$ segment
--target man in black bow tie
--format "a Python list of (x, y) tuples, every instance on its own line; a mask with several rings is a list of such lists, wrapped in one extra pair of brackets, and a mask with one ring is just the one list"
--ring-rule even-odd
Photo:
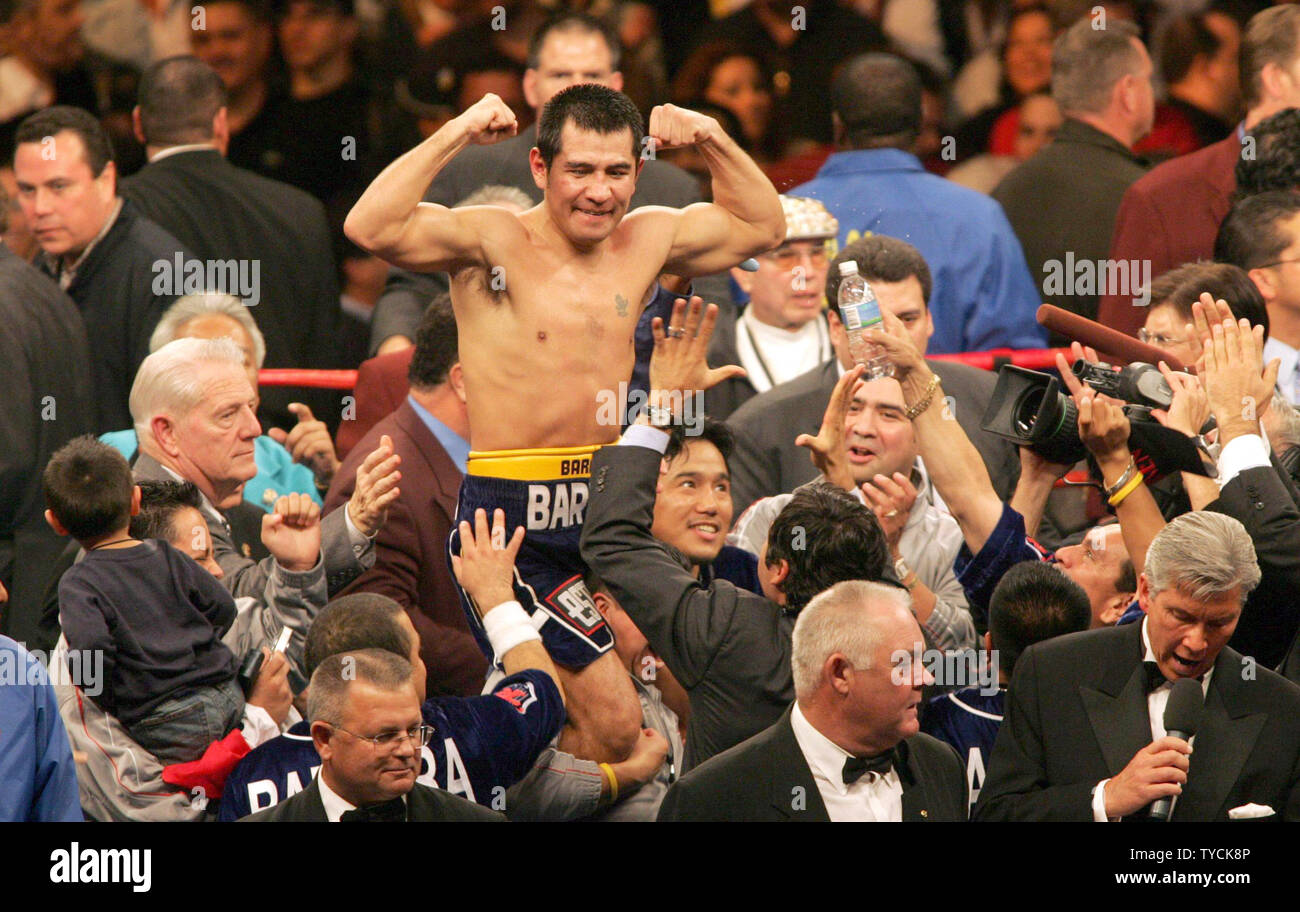
[(322, 762), (319, 774), (301, 793), (244, 820), (255, 822), (348, 822), (503, 821), (504, 816), (449, 793), (417, 784), (421, 749), (432, 732), (423, 722), (409, 662), (385, 650), (365, 649), (327, 657), (312, 674), (308, 708), (312, 737)]
[[(1245, 818), (1300, 819), (1300, 688), (1226, 646), (1240, 620), (1243, 602), (1262, 577), (1251, 540), (1240, 521), (1214, 512), (1191, 512), (1175, 518), (1156, 535), (1148, 549), (1137, 592), (1146, 617), (1139, 623), (1060, 637), (1031, 647), (1017, 661), (1004, 720), (989, 761), (988, 776), (973, 813), (976, 820), (1142, 820), (1150, 817), (1150, 805), (1159, 798), (1173, 798), (1171, 821), (1203, 821)], [(1167, 735), (1164, 718), (1174, 680), (1199, 680), (1205, 697), (1204, 714), (1192, 741)]]
[(697, 767), (668, 790), (658, 820), (877, 821), (961, 821), (967, 817), (966, 777), (960, 759), (950, 746), (919, 732), (917, 710), (923, 687), (934, 680), (919, 660), (923, 647), (921, 630), (910, 609), (910, 596), (899, 587), (864, 581), (843, 581), (820, 593), (801, 611), (792, 634), (792, 666), (797, 700), (775, 725)]

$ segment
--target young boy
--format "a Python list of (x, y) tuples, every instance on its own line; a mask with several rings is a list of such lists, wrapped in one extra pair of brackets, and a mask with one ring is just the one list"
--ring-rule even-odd
[(235, 657), (220, 639), (237, 617), (233, 598), (216, 578), (165, 540), (138, 540), (129, 534), (131, 517), (139, 512), (141, 493), (124, 458), (113, 448), (87, 436), (74, 439), (54, 454), (43, 474), (47, 521), (58, 534), (74, 536), (86, 551), (85, 557), (66, 572), (59, 582), (60, 621), (70, 649), (103, 651), (105, 683), (96, 704), (118, 718), (140, 745), (167, 764), (198, 760), (207, 746), (240, 726), (245, 699), (237, 682)]

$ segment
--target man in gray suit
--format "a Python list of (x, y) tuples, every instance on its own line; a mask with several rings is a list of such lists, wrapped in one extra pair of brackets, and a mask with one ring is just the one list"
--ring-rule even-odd
[[(203, 495), (203, 513), (212, 538), (215, 557), (225, 576), (223, 581), (234, 596), (260, 596), (275, 565), (271, 557), (256, 563), (236, 549), (224, 511), (241, 504), (243, 484), (256, 474), (253, 441), (262, 432), (253, 411), (254, 397), (238, 346), (228, 339), (205, 340), (186, 338), (173, 341), (144, 359), (131, 389), (130, 406), (141, 452), (133, 468), (137, 480), (184, 480), (193, 482)], [(391, 441), (386, 438), (358, 469), (355, 491), (344, 509), (332, 512), (321, 521), (321, 548), (329, 590), (333, 595), (375, 562), (373, 539), (385, 520), (388, 506), (398, 497), (399, 457), (394, 455)]]
[(790, 663), (790, 637), (796, 615), (819, 592), (845, 579), (878, 580), (889, 571), (888, 547), (879, 523), (864, 505), (833, 485), (812, 485), (798, 492), (773, 523), (757, 569), (763, 597), (716, 578), (706, 586), (651, 533), (662, 455), (669, 441), (668, 427), (682, 422), (683, 390), (709, 389), (730, 371), (706, 368), (705, 355), (717, 310), (701, 329), (702, 301), (693, 297), (689, 317), (679, 301), (669, 322), (671, 337), (658, 327), (651, 366), (649, 408), (616, 444), (604, 446), (592, 457), (590, 494), (581, 541), (581, 557), (604, 584), (688, 694), (691, 708), (683, 770), (747, 739), (778, 720), (795, 696)]
[[(789, 492), (818, 475), (806, 451), (793, 443), (800, 434), (816, 435), (837, 380), (852, 363), (846, 333), (833, 306), (828, 314), (835, 359), (748, 401), (727, 419), (738, 439), (732, 464), (733, 496), (737, 516), (760, 498)], [(847, 245), (835, 258), (826, 274), (826, 300), (837, 301), (840, 263), (854, 259), (884, 308), (902, 321), (920, 352), (924, 352), (935, 327), (928, 306), (932, 283), (929, 267), (917, 249), (903, 241), (883, 235), (872, 235)], [(949, 396), (948, 409), (978, 448), (1000, 497), (1009, 500), (1019, 475), (1019, 460), (1014, 446), (981, 430), (982, 418), (996, 382), (996, 375), (964, 364), (933, 360), (926, 362), (939, 375)]]

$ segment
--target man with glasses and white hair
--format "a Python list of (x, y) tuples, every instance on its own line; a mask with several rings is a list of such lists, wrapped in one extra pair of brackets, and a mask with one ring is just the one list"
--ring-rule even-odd
[[(141, 452), (133, 467), (136, 480), (181, 480), (194, 482), (203, 496), (203, 511), (212, 539), (215, 558), (225, 575), (224, 581), (234, 596), (261, 594), (272, 568), (271, 558), (256, 563), (236, 549), (224, 512), (241, 504), (243, 486), (256, 475), (255, 442), (262, 430), (255, 415), (256, 397), (246, 368), (244, 352), (229, 338), (210, 339), (177, 339), (151, 354), (142, 364), (131, 389), (130, 405)], [(321, 547), (330, 593), (336, 593), (374, 562), (373, 538), (386, 518), (387, 507), (397, 498), (400, 458), (394, 455), (391, 440), (385, 439), (358, 469), (356, 488), (345, 509), (334, 511), (321, 521)]]
[(847, 821), (963, 821), (966, 817), (966, 782), (962, 764), (952, 748), (920, 732), (917, 711), (923, 688), (934, 680), (918, 659), (923, 648), (921, 632), (904, 589), (880, 583), (854, 580), (838, 583), (814, 597), (800, 613), (792, 634), (792, 666), (797, 702), (773, 726), (699, 766), (673, 786), (664, 799), (658, 820)]
[[(289, 408), (298, 418), (297, 425), (289, 433), (277, 427), (256, 438), (254, 454), (258, 473), (244, 485), (243, 500), (269, 513), (280, 495), (296, 492), (307, 495), (323, 507), (323, 496), (340, 464), (325, 423), (315, 418), (306, 403), (290, 403)], [(149, 348), (151, 353), (179, 338), (231, 338), (243, 353), (243, 364), (254, 392), (256, 410), (259, 404), (258, 377), (266, 355), (264, 337), (245, 304), (236, 296), (220, 293), (201, 293), (179, 297), (167, 310), (152, 333)], [(135, 429), (127, 429), (101, 435), (100, 439), (116, 448), (130, 461), (138, 447)]]
[[(1217, 821), (1249, 818), (1300, 819), (1300, 688), (1225, 645), (1236, 627), (1247, 597), (1262, 577), (1250, 537), (1240, 521), (1218, 513), (1197, 511), (1176, 517), (1155, 536), (1148, 550), (1137, 593), (1145, 618), (1139, 623), (1059, 637), (1030, 647), (1017, 661), (1004, 720), (989, 763), (988, 776), (973, 814), (976, 820), (1108, 820), (1148, 818), (1152, 801), (1173, 798), (1172, 821)], [(1198, 680), (1205, 696), (1204, 716), (1191, 742), (1167, 735), (1164, 718), (1173, 683), (1183, 678)]]

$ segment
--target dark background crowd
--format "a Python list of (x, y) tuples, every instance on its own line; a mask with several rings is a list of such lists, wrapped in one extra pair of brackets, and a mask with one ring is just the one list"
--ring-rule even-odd
[[(1122, 819), (1174, 794), (1184, 819), (1224, 819), (1248, 804), (1300, 819), (1300, 664), (1300, 411), (1300, 7), (1252, 0), (570, 0), (0, 0), (0, 594), (0, 647), (39, 677), (31, 650), (48, 664), (107, 654), (94, 701), (54, 677), (40, 723), (0, 700), (0, 729), (32, 725), (25, 749), (0, 760), (0, 819), (235, 820), (305, 792), (321, 805), (268, 818), (471, 819), (768, 819), (766, 776), (789, 776), (814, 797), (777, 815), (823, 819)], [(596, 708), (569, 703), (547, 652), (531, 641), (477, 642), (456, 585), (489, 610), (510, 570), (478, 526), (454, 571), (445, 556), (471, 447), (449, 276), (394, 268), (344, 234), (348, 212), (384, 168), (492, 92), (515, 113), (518, 137), (463, 152), (433, 180), (426, 202), (525, 211), (544, 199), (527, 166), (540, 113), (567, 86), (595, 82), (626, 93), (644, 117), (667, 103), (712, 116), (782, 194), (786, 240), (747, 264), (711, 275), (660, 278), (666, 295), (695, 293), (721, 308), (707, 360), (747, 370), (706, 391), (702, 424), (673, 434), (662, 460), (616, 448), (610, 492), (588, 504), (584, 585), (637, 692), (623, 741), (586, 751), (567, 733)], [(1150, 416), (1124, 411), (1054, 362), (1075, 446), (1020, 448), (985, 426), (1006, 393), (995, 374), (953, 355), (1038, 350), (1072, 341), (1034, 320), (1045, 301), (1163, 350), (1166, 399)], [(850, 337), (835, 307), (842, 263), (852, 260), (879, 296), (895, 377), (852, 388)], [(708, 157), (687, 146), (647, 156), (631, 204), (679, 207), (713, 199)], [(1208, 702), (1201, 742), (1236, 759), (1189, 782), (1186, 744), (1161, 720), (1175, 678), (1200, 680)], [(971, 661), (945, 676), (913, 659), (891, 696), (886, 646), (915, 643)], [(409, 757), (438, 796), (386, 787), (380, 756)], [(647, 389), (651, 368), (653, 302), (638, 328), (634, 388)], [(274, 369), (357, 370), (356, 380), (264, 383)], [(644, 555), (609, 531), (645, 497)], [(322, 762), (349, 791), (307, 786)], [(354, 662), (364, 686), (339, 686), (339, 662)], [(1069, 361), (1133, 360), (1076, 346)], [(1263, 720), (1249, 733), (1227, 724), (1249, 710)]]

